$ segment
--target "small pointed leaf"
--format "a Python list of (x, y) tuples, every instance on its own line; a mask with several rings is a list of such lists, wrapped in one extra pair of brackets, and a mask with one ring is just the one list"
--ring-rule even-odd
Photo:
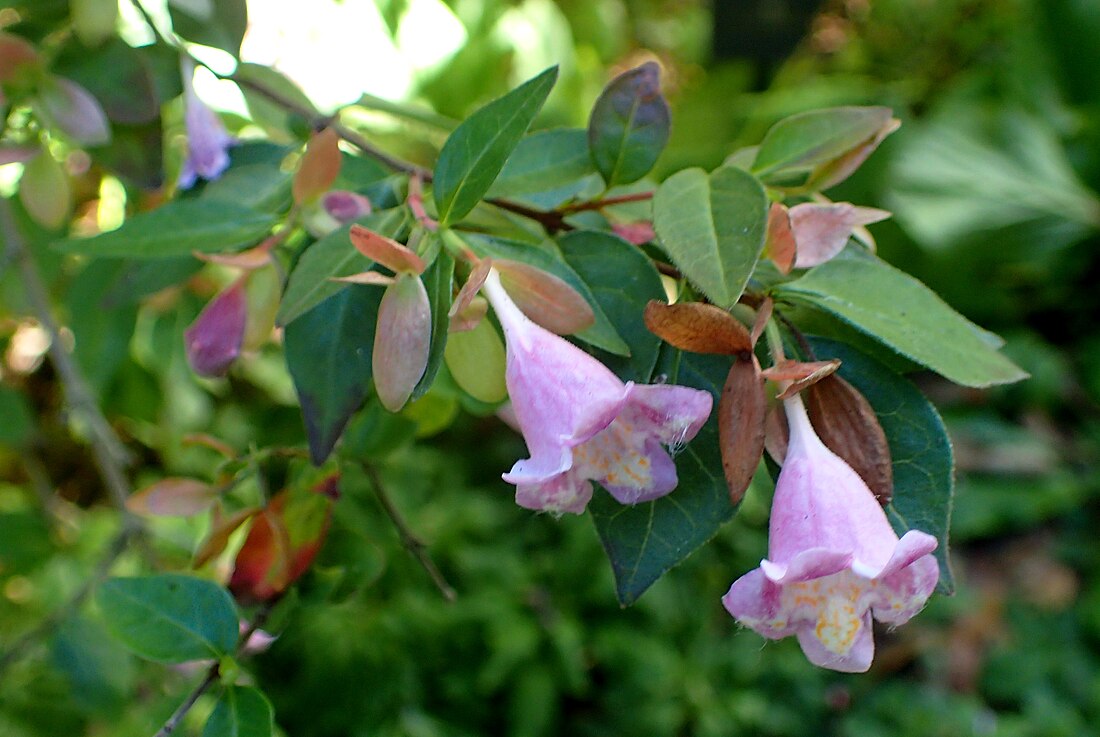
[(660, 68), (656, 62), (649, 61), (620, 75), (609, 83), (595, 103), (588, 123), (588, 139), (593, 161), (609, 187), (634, 182), (648, 173), (653, 167), (668, 141), (670, 126), (670, 109), (660, 90), (659, 80)]
[(331, 188), (339, 175), (341, 164), (341, 155), (338, 145), (338, 136), (332, 128), (326, 128), (312, 135), (308, 142), (293, 181), (292, 193), (295, 203), (299, 204), (316, 199)]

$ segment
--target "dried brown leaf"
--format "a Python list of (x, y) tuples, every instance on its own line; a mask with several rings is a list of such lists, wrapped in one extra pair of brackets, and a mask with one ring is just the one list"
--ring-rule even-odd
[(748, 329), (726, 311), (713, 305), (696, 302), (679, 303), (670, 305), (652, 299), (646, 306), (644, 313), (645, 324), (650, 331), (676, 348), (696, 353), (727, 355), (751, 353), (753, 343)]
[(747, 360), (737, 359), (732, 365), (723, 389), (718, 408), (719, 442), (724, 472), (729, 490), (731, 504), (736, 505), (740, 502), (759, 464), (765, 443), (765, 424), (766, 400), (760, 366), (755, 356), (750, 353)]

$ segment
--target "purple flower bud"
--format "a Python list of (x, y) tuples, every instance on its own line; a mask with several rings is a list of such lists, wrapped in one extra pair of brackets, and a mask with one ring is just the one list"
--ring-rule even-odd
[(247, 322), (246, 296), (243, 279), (239, 279), (212, 299), (184, 333), (185, 345), (188, 361), (194, 371), (201, 376), (212, 377), (223, 376), (240, 353)]
[(185, 123), (188, 141), (188, 154), (181, 171), (178, 184), (181, 189), (191, 188), (199, 177), (209, 181), (216, 179), (228, 168), (230, 162), (227, 150), (236, 140), (228, 134), (218, 115), (196, 95), (193, 86), (194, 63), (185, 55), (181, 62), (184, 93)]
[(345, 190), (331, 190), (323, 195), (322, 202), (325, 211), (336, 220), (341, 223), (348, 223), (371, 214), (372, 208), (370, 200), (366, 197), (357, 193)]
[(815, 665), (845, 672), (864, 672), (873, 660), (872, 617), (890, 625), (903, 624), (921, 610), (938, 582), (939, 568), (932, 554), (938, 541), (928, 533), (912, 530), (899, 539), (867, 485), (848, 465), (825, 446), (813, 430), (800, 395), (785, 400), (791, 438), (772, 502), (768, 558), (759, 567), (736, 580), (722, 600), (728, 612), (740, 622), (770, 640), (795, 635), (807, 657)]

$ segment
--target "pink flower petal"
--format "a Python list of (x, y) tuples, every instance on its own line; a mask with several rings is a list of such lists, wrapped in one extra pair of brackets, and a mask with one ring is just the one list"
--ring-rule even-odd
[(201, 376), (213, 377), (224, 375), (240, 353), (247, 321), (247, 305), (243, 280), (238, 280), (208, 303), (204, 309), (184, 334), (187, 358), (193, 370)]

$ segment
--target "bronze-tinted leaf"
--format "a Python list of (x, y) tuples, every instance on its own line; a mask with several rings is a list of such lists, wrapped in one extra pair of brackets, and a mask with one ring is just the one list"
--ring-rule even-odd
[(831, 375), (838, 369), (841, 363), (837, 358), (825, 361), (803, 362), (791, 360), (783, 360), (763, 372), (764, 377), (769, 380), (791, 382), (777, 395), (777, 399), (785, 399), (804, 390)]
[(772, 204), (769, 212), (764, 250), (762, 255), (772, 259), (781, 272), (785, 274), (789, 273), (794, 264), (796, 255), (796, 244), (788, 209), (782, 204), (777, 202)]
[(222, 553), (226, 548), (232, 534), (253, 516), (262, 510), (258, 507), (251, 507), (240, 510), (230, 515), (225, 514), (220, 505), (215, 507), (210, 531), (195, 553), (192, 563), (192, 568), (199, 568)]
[(418, 255), (404, 245), (382, 235), (376, 233), (358, 224), (353, 224), (350, 230), (350, 238), (353, 245), (358, 251), (368, 258), (395, 272), (407, 272), (419, 275), (425, 271), (427, 265)]
[(759, 464), (765, 443), (765, 423), (766, 403), (760, 366), (754, 355), (750, 353), (749, 360), (737, 359), (732, 365), (723, 389), (718, 408), (719, 442), (724, 472), (729, 490), (731, 503), (736, 506), (741, 500)]
[(492, 266), (492, 259), (477, 259), (466, 281), (461, 288), (453, 301), (448, 315), (453, 321), (456, 316), (465, 314), (484, 283)]
[(644, 317), (647, 328), (674, 347), (694, 353), (736, 355), (752, 351), (752, 340), (748, 329), (726, 311), (713, 305), (696, 302), (679, 303), (670, 305), (652, 299), (645, 308)]
[(126, 508), (135, 514), (149, 516), (172, 516), (189, 517), (204, 511), (213, 505), (219, 494), (219, 489), (211, 484), (192, 478), (173, 477), (160, 480), (140, 490), (126, 499)]
[(581, 332), (595, 323), (595, 316), (591, 306), (575, 289), (559, 277), (522, 262), (500, 259), (493, 262), (493, 267), (499, 271), (502, 285), (521, 310), (534, 322), (556, 334), (565, 335)]
[(327, 128), (313, 134), (308, 143), (293, 181), (292, 192), (295, 203), (300, 204), (315, 199), (331, 188), (339, 174), (341, 166), (341, 156), (338, 145), (338, 136), (332, 128)]

